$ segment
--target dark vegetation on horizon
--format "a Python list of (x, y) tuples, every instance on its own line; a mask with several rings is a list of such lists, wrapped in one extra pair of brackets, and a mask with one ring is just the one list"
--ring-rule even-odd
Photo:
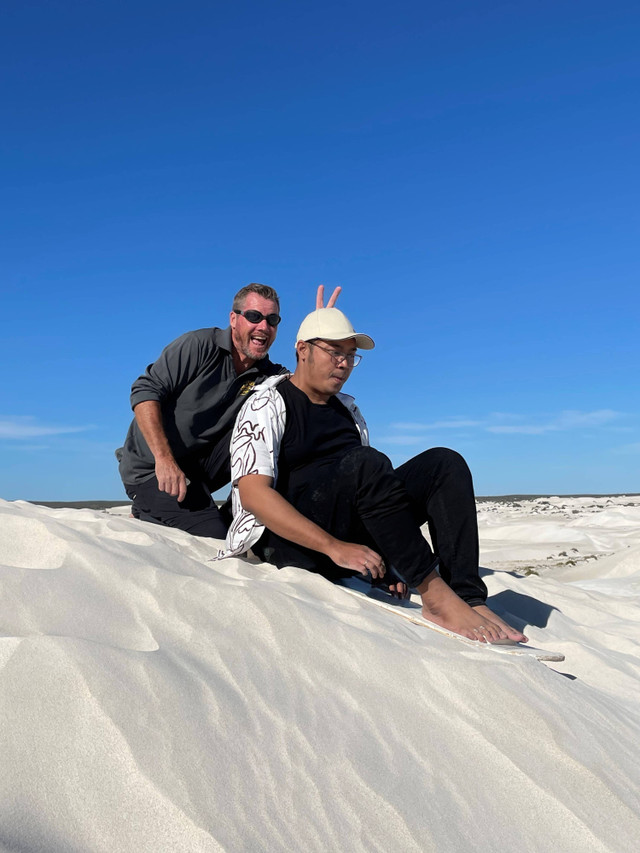
[[(640, 493), (632, 493), (622, 492), (603, 494), (590, 493), (582, 494), (557, 494), (553, 493), (541, 494), (518, 494), (487, 496), (475, 496), (478, 502), (498, 501), (509, 502), (555, 497), (562, 498), (578, 498), (587, 497), (591, 498), (614, 497), (639, 497)], [(54, 508), (66, 508), (102, 510), (113, 507), (130, 505), (130, 501), (101, 501), (97, 500), (75, 501), (37, 501), (33, 500), (29, 503)]]

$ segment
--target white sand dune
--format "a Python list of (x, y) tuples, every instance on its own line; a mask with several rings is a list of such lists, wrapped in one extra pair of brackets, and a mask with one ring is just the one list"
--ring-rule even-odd
[(566, 662), (552, 665), (466, 646), (389, 614), (308, 573), (240, 560), (210, 562), (220, 543), (140, 523), (121, 514), (0, 502), (0, 850), (24, 853), (130, 853), (193, 851), (452, 851), (636, 851), (640, 830), (640, 498), (479, 504), (482, 557), (495, 607), (525, 629), (534, 645), (564, 652)]

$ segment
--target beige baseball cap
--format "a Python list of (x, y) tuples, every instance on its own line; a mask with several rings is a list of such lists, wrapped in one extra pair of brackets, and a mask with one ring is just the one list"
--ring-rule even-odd
[(375, 344), (372, 338), (368, 335), (356, 332), (346, 315), (336, 308), (320, 308), (307, 315), (303, 321), (298, 331), (296, 341), (308, 341), (318, 338), (329, 341), (336, 341), (354, 338), (358, 348), (366, 350), (374, 349)]

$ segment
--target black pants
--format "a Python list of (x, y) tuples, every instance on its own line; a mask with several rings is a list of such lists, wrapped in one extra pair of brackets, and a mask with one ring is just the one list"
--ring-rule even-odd
[(218, 509), (210, 494), (230, 482), (229, 433), (205, 453), (191, 456), (178, 462), (190, 482), (185, 499), (179, 503), (177, 498), (159, 490), (156, 476), (139, 484), (124, 484), (127, 495), (132, 501), (132, 514), (141, 520), (180, 529), (198, 536), (224, 539), (231, 520), (230, 501)]
[[(479, 576), (479, 551), (475, 499), (471, 474), (464, 459), (454, 451), (443, 448), (429, 449), (394, 470), (387, 456), (372, 448), (360, 447), (350, 451), (335, 465), (315, 479), (294, 503), (299, 511), (338, 539), (368, 545), (380, 554), (398, 577), (415, 589), (437, 565), (442, 577), (461, 598), (471, 605), (483, 604), (487, 596), (486, 586)], [(325, 556), (287, 541), (266, 530), (255, 550), (262, 558), (279, 566), (292, 565), (318, 572), (332, 580), (354, 573), (336, 566)], [(431, 549), (418, 528), (427, 522), (436, 554)]]

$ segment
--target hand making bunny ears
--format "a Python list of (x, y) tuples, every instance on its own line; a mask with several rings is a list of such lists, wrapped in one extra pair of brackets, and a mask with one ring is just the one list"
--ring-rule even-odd
[[(318, 287), (316, 299), (316, 310), (324, 308), (324, 285), (320, 284)], [(334, 290), (330, 298), (326, 307), (330, 308), (334, 307), (338, 297), (342, 289), (341, 286), (337, 286)]]

